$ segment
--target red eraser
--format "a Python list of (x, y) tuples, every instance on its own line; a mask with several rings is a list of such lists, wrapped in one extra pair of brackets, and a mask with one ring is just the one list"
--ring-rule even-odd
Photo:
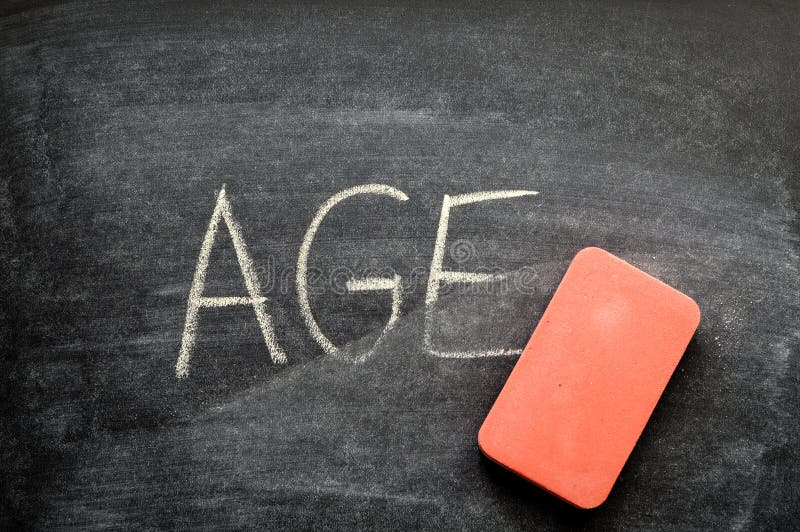
[(600, 505), (608, 495), (700, 321), (700, 309), (691, 298), (599, 248), (586, 248), (576, 255), (527, 345), (479, 431), (478, 444), (487, 457), (577, 507), (588, 509)]

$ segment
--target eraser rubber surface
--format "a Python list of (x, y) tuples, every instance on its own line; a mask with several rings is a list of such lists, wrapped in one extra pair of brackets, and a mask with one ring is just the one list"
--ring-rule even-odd
[(482, 426), (478, 438), (480, 449), (492, 460), (576, 506), (589, 509), (600, 505), (608, 495), (700, 321), (700, 309), (691, 298), (599, 248), (586, 248), (576, 255), (532, 336)]

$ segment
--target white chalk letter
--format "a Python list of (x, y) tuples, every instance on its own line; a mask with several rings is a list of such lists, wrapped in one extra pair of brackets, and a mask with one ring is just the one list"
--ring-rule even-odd
[[(252, 305), (264, 339), (273, 362), (278, 364), (286, 362), (286, 356), (278, 344), (276, 339), (271, 317), (266, 311), (265, 305), (266, 299), (262, 295), (254, 267), (242, 236), (241, 228), (234, 218), (223, 186), (218, 195), (216, 204), (202, 244), (198, 261), (189, 295), (186, 318), (180, 351), (176, 366), (176, 374), (179, 379), (188, 375), (190, 355), (196, 340), (199, 310), (204, 307), (224, 307), (236, 305)], [(220, 219), (224, 220), (230, 234), (249, 297), (203, 297), (204, 285), (210, 256)]]
[[(402, 192), (390, 186), (378, 184), (367, 184), (348, 188), (332, 196), (320, 207), (312, 221), (303, 239), (298, 257), (296, 282), (297, 288), (298, 303), (308, 329), (312, 336), (327, 354), (335, 354), (337, 350), (336, 346), (323, 334), (312, 313), (309, 300), (307, 275), (308, 257), (312, 243), (321, 223), (330, 210), (338, 203), (353, 196), (361, 194), (369, 194), (389, 196), (399, 201), (408, 201), (408, 196)], [(400, 277), (395, 275), (393, 279), (374, 277), (347, 281), (347, 288), (352, 291), (363, 291), (392, 290), (392, 309), (390, 318), (382, 334), (394, 325), (399, 313), (399, 307), (401, 302)]]
[(489, 281), (498, 277), (492, 274), (449, 271), (442, 271), (446, 239), (449, 222), (450, 208), (485, 201), (512, 198), (539, 194), (535, 191), (515, 190), (508, 191), (488, 191), (452, 196), (444, 195), (426, 293), (426, 305), (424, 333), (424, 343), (428, 351), (435, 356), (451, 358), (470, 358), (492, 356), (503, 356), (520, 354), (522, 350), (501, 348), (482, 351), (438, 351), (432, 347), (430, 322), (431, 324), (433, 307), (439, 296), (439, 287), (442, 282), (464, 282), (473, 283)]

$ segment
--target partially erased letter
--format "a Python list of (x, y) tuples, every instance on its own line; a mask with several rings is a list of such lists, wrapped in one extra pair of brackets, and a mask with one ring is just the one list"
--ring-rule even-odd
[[(298, 258), (296, 287), (300, 309), (311, 335), (327, 354), (333, 354), (337, 353), (337, 348), (323, 333), (313, 315), (309, 302), (307, 271), (308, 267), (308, 259), (312, 242), (321, 223), (330, 210), (340, 202), (355, 195), (364, 194), (381, 195), (390, 197), (400, 201), (408, 201), (407, 195), (400, 191), (390, 186), (378, 184), (365, 184), (346, 189), (330, 197), (318, 210), (307, 231), (302, 242)], [(349, 280), (346, 285), (350, 291), (378, 291), (383, 290), (390, 291), (392, 295), (392, 307), (390, 319), (384, 328), (382, 335), (392, 327), (398, 318), (401, 301), (401, 278), (396, 275), (391, 278), (371, 277)]]
[(426, 307), (424, 341), (427, 350), (434, 356), (452, 358), (470, 358), (492, 356), (502, 356), (520, 354), (520, 349), (492, 349), (480, 351), (440, 351), (433, 348), (431, 337), (431, 323), (434, 305), (439, 297), (440, 284), (444, 282), (456, 283), (463, 282), (473, 283), (489, 281), (497, 277), (491, 274), (450, 271), (443, 270), (443, 261), (451, 208), (479, 202), (535, 195), (539, 193), (535, 191), (512, 190), (508, 191), (490, 191), (452, 196), (444, 195), (437, 234), (426, 293)]

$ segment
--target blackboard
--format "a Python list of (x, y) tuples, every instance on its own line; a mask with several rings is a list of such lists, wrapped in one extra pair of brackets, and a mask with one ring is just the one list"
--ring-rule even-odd
[[(2, 361), (0, 367), (0, 528), (96, 529), (101, 528), (442, 529), (790, 529), (800, 514), (798, 228), (800, 140), (798, 4), (612, 2), (365, 3), (155, 2), (5, 2), (0, 9), (0, 280)], [(477, 449), (476, 432), (517, 358), (510, 351), (523, 347), (576, 251), (601, 246), (698, 300), (703, 321), (606, 504), (593, 511), (576, 511), (487, 462)], [(221, 198), (227, 206), (209, 252), (202, 297), (251, 297), (227, 219), (244, 247), (264, 315), (286, 362), (276, 363), (252, 304), (199, 308), (186, 375), (175, 376), (202, 245)], [(355, 194), (330, 207), (307, 250), (308, 307), (335, 351), (326, 351), (310, 332), (298, 291), (298, 261), (311, 223), (330, 197), (367, 184), (399, 194)], [(440, 270), (491, 275), (487, 282), (441, 282), (432, 301), (427, 294), (445, 202), (451, 205)], [(456, 204), (479, 191), (536, 191), (533, 195)], [(382, 290), (353, 292), (347, 281), (383, 277)], [(394, 305), (390, 286), (399, 286), (396, 319), (384, 333)]]

